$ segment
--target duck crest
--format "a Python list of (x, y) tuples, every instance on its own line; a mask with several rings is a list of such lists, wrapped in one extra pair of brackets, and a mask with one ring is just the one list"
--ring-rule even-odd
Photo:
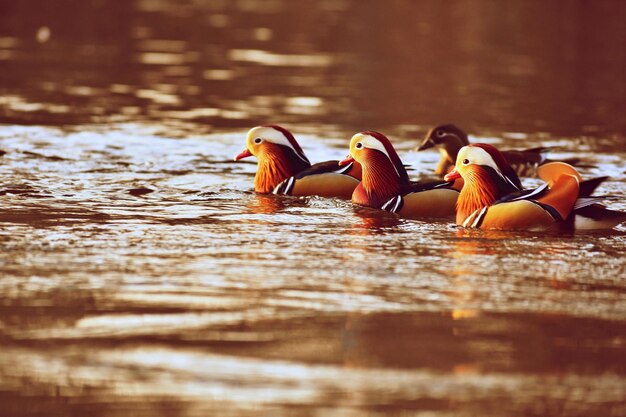
[(491, 157), (497, 166), (500, 171), (518, 190), (522, 190), (522, 185), (520, 180), (517, 174), (511, 167), (509, 163), (504, 156), (495, 146), (488, 144), (480, 143), (467, 145), (473, 147), (477, 147), (482, 149), (486, 151)]
[(278, 131), (282, 133), (292, 146), (296, 153), (298, 157), (310, 164), (310, 162), (304, 153), (303, 149), (300, 146), (293, 135), (290, 131), (278, 125), (272, 124), (266, 124), (261, 127), (271, 128)]
[(409, 178), (404, 165), (398, 155), (393, 146), (387, 137), (381, 133), (374, 131), (365, 131), (360, 134), (371, 136), (378, 140), (384, 147), (391, 163), (392, 163), (399, 178), (399, 182), (402, 184), (409, 184)]

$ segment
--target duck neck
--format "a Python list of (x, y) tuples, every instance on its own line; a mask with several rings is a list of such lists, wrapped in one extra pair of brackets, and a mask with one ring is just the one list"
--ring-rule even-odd
[(258, 155), (258, 167), (254, 182), (256, 192), (263, 193), (271, 193), (276, 186), (286, 179), (311, 166), (295, 155), (290, 155), (285, 151), (281, 149), (266, 150), (263, 154)]
[(462, 147), (468, 144), (467, 139), (463, 140), (462, 138), (455, 134), (449, 134), (445, 139), (443, 143), (443, 149), (442, 156), (446, 155), (449, 162), (454, 165), (459, 151)]
[(362, 164), (362, 180), (355, 190), (353, 196), (353, 202), (367, 206), (378, 208), (387, 201), (401, 192), (402, 183), (399, 176), (390, 160), (386, 156), (375, 154), (367, 158), (367, 162)]
[(491, 205), (501, 197), (498, 185), (490, 178), (488, 173), (480, 168), (475, 170), (468, 171), (468, 175), (464, 176), (464, 185), (457, 200), (456, 207), (456, 223), (460, 225), (475, 211), (487, 206)]

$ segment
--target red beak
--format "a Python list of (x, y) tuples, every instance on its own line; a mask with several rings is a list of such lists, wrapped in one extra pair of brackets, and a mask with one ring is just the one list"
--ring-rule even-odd
[(456, 179), (461, 178), (461, 176), (459, 172), (455, 166), (454, 170), (445, 175), (444, 178), (445, 181), (452, 181)]
[(338, 165), (340, 166), (344, 166), (349, 164), (350, 163), (355, 162), (354, 158), (350, 155), (347, 155), (343, 160), (339, 161)]
[(252, 153), (247, 149), (246, 149), (234, 157), (234, 160), (237, 161), (244, 158), (252, 156)]

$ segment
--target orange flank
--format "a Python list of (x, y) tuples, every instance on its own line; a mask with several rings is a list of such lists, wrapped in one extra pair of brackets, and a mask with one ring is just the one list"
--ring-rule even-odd
[(321, 173), (319, 174), (306, 176), (296, 181), (291, 192), (292, 196), (303, 196), (316, 195), (324, 197), (337, 197), (346, 199), (350, 199), (354, 190), (359, 183), (359, 180), (351, 176), (337, 173)]

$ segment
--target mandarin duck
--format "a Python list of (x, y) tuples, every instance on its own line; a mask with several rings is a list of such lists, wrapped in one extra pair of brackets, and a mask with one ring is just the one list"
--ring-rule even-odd
[(291, 132), (284, 128), (276, 125), (265, 125), (252, 128), (247, 134), (246, 149), (234, 157), (235, 161), (255, 155), (258, 161), (258, 166), (254, 182), (255, 192), (266, 194), (270, 193), (284, 195), (303, 196), (316, 195), (326, 197), (337, 197), (349, 199), (361, 179), (361, 167), (356, 163), (340, 167), (337, 160), (324, 162), (312, 165)]
[(454, 215), (456, 202), (459, 192), (452, 187), (452, 183), (439, 181), (431, 183), (411, 183), (405, 168), (393, 146), (387, 137), (380, 133), (372, 131), (365, 131), (354, 135), (350, 141), (350, 154), (338, 164), (347, 166), (356, 162), (361, 165), (362, 177), (360, 184), (356, 187), (352, 195), (352, 202), (365, 206), (385, 210), (407, 218), (442, 217), (450, 217)]
[[(430, 130), (421, 144), (416, 150), (420, 151), (434, 147), (439, 149), (441, 156), (437, 166), (435, 169), (435, 174), (442, 177), (453, 169), (456, 161), (459, 150), (464, 146), (469, 145), (468, 135), (462, 130), (453, 124), (447, 124), (438, 126)], [(534, 175), (536, 168), (540, 165), (551, 161), (545, 158), (550, 148), (542, 147), (537, 147), (521, 150), (506, 150), (501, 152), (518, 175), (523, 176), (529, 176)], [(570, 158), (563, 161), (575, 166), (580, 160), (577, 158)]]
[(464, 227), (485, 229), (508, 230), (543, 230), (555, 227), (559, 228), (588, 229), (611, 228), (626, 220), (626, 213), (610, 210), (598, 203), (599, 199), (589, 195), (606, 177), (599, 178), (584, 182), (576, 170), (570, 165), (563, 162), (553, 162), (538, 167), (538, 174), (546, 183), (536, 189), (522, 190), (510, 178), (515, 174), (503, 155), (494, 146), (486, 144), (472, 144), (461, 148), (458, 154), (455, 169), (444, 177), (448, 181), (461, 177), (465, 180), (456, 205), (456, 223)]

